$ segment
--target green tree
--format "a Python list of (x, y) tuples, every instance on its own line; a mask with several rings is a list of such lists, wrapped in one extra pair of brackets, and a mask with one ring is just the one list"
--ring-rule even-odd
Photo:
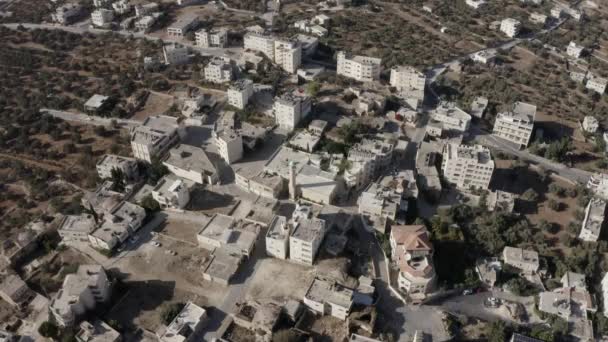
[(125, 190), (126, 184), (124, 172), (120, 169), (114, 167), (111, 171), (112, 189), (113, 191), (122, 192)]
[(165, 325), (169, 325), (173, 320), (181, 311), (183, 309), (184, 305), (183, 303), (174, 303), (167, 305), (165, 305), (161, 312), (161, 317), (162, 321)]
[(321, 88), (320, 84), (318, 83), (319, 82), (313, 81), (309, 83), (308, 82), (306, 90), (308, 94), (312, 97), (316, 97)]
[(51, 322), (47, 321), (46, 321), (42, 323), (38, 329), (38, 333), (39, 332), (41, 336), (49, 338), (56, 339), (59, 335), (59, 329), (57, 325)]
[(160, 204), (153, 198), (151, 194), (150, 194), (145, 197), (142, 200), (140, 204), (147, 212), (148, 213), (152, 213), (160, 211)]
[(503, 321), (496, 321), (489, 324), (487, 333), (488, 341), (491, 342), (503, 342), (507, 340), (508, 331), (508, 327), (506, 325)]

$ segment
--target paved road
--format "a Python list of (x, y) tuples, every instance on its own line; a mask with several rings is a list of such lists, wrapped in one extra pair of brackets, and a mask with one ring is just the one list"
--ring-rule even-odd
[(54, 117), (59, 118), (66, 121), (78, 122), (91, 125), (102, 126), (110, 126), (113, 120), (119, 125), (129, 128), (141, 125), (141, 121), (127, 119), (113, 118), (108, 118), (78, 113), (43, 108), (39, 110), (42, 113), (48, 114)]

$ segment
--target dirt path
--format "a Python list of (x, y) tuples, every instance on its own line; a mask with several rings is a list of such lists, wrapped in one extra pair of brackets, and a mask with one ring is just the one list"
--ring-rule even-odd
[[(447, 42), (453, 43), (452, 39), (448, 36), (442, 33), (438, 30), (434, 28), (428, 23), (424, 22), (423, 17), (416, 17), (400, 9), (398, 4), (386, 2), (379, 2), (384, 6), (392, 8), (392, 12), (398, 15), (403, 19), (416, 25), (428, 32)], [(442, 24), (432, 20), (440, 26)]]
[(0, 153), (0, 158), (10, 159), (20, 161), (26, 164), (32, 165), (46, 170), (58, 172), (63, 170), (66, 166), (59, 163), (55, 164), (50, 162), (34, 160), (34, 159), (23, 156), (17, 156), (4, 153)]

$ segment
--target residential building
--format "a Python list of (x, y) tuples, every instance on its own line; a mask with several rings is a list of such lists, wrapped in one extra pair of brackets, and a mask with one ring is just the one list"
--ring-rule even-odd
[(221, 249), (227, 252), (245, 257), (251, 256), (260, 230), (259, 226), (245, 222), (239, 222), (231, 216), (220, 214), (214, 214), (211, 219), (207, 221), (197, 235), (197, 239), (200, 246), (209, 249)]
[[(134, 22), (134, 27), (139, 31), (145, 32), (149, 32), (152, 28), (154, 25), (163, 14), (164, 13), (158, 12), (153, 12), (148, 15), (141, 16), (141, 17), (137, 16), (138, 20)], [(136, 5), (136, 12), (138, 7)], [(164, 60), (167, 60), (166, 56)]]
[(437, 122), (443, 131), (453, 131), (462, 134), (469, 130), (471, 119), (471, 115), (470, 115), (458, 107), (452, 102), (442, 102), (430, 113), (431, 122)]
[(361, 168), (360, 186), (367, 185), (369, 182), (380, 174), (381, 170), (386, 170), (392, 163), (394, 147), (391, 143), (379, 140), (367, 139), (363, 139), (362, 141), (354, 145), (349, 151), (348, 160), (354, 163), (363, 163), (365, 167)]
[(281, 96), (276, 98), (273, 107), (273, 113), (279, 127), (288, 131), (293, 131), (302, 119), (306, 118), (311, 111), (312, 99), (302, 90), (299, 89), (292, 92), (286, 93)]
[(217, 169), (213, 162), (209, 158), (206, 152), (201, 148), (189, 145), (181, 144), (171, 149), (167, 159), (162, 163), (168, 168), (170, 172), (179, 177), (199, 184), (215, 184), (219, 182), (219, 177)]
[(138, 172), (138, 168), (136, 159), (112, 154), (105, 154), (96, 164), (96, 168), (98, 175), (101, 179), (112, 179), (112, 169), (120, 170), (126, 179), (134, 179)]
[(233, 72), (232, 63), (230, 59), (226, 57), (213, 57), (210, 61), (204, 68), (204, 78), (208, 81), (214, 83), (223, 83), (230, 82), (233, 77)]
[(358, 204), (358, 210), (360, 214), (369, 217), (373, 220), (375, 219), (395, 221), (397, 217), (398, 212), (408, 205), (403, 203), (402, 195), (395, 190), (385, 186), (380, 183), (371, 183), (361, 194), (357, 202)]
[(111, 251), (117, 246), (125, 241), (128, 237), (136, 232), (141, 227), (146, 216), (145, 209), (135, 204), (129, 202), (123, 201), (108, 214), (104, 215), (103, 221), (97, 229), (88, 235), (89, 242), (93, 248), (99, 249), (107, 251)]
[(478, 118), (483, 118), (486, 109), (488, 105), (489, 100), (485, 97), (479, 96), (475, 98), (471, 104), (471, 109), (470, 111), (472, 116), (474, 116)]
[(191, 185), (190, 182), (179, 178), (174, 175), (167, 175), (160, 179), (152, 191), (153, 198), (159, 203), (161, 208), (166, 209), (164, 208), (182, 209), (187, 205), (190, 200), (190, 189)]
[(92, 310), (97, 305), (108, 301), (111, 293), (111, 283), (107, 276), (103, 267), (98, 265), (80, 265), (76, 273), (67, 275), (64, 279), (62, 287), (51, 301), (49, 308), (50, 313), (58, 324), (65, 327), (73, 326), (77, 318), (82, 315), (88, 310)]
[(159, 337), (160, 342), (187, 342), (202, 341), (202, 330), (206, 323), (208, 318), (206, 310), (199, 306), (191, 302), (188, 302), (167, 327), (166, 329)]
[(500, 30), (502, 32), (507, 36), (511, 38), (513, 38), (517, 36), (521, 27), (521, 23), (518, 20), (510, 18), (506, 18), (501, 21)]
[(302, 48), (298, 41), (294, 39), (290, 40), (276, 40), (274, 43), (274, 62), (287, 72), (291, 73), (295, 73), (301, 64), (302, 60)]
[(487, 259), (482, 259), (477, 261), (475, 269), (481, 281), (486, 285), (493, 288), (495, 284), (499, 278), (500, 273), (502, 270), (502, 262), (496, 258), (489, 258)]
[(241, 134), (231, 129), (223, 129), (222, 131), (216, 132), (215, 137), (215, 142), (218, 148), (220, 156), (227, 162), (225, 163), (231, 164), (241, 159), (242, 159), (244, 153), (243, 146), (243, 140)]
[(167, 27), (167, 34), (171, 37), (178, 38), (182, 38), (189, 31), (196, 27), (199, 23), (198, 15), (194, 13), (187, 13), (179, 17), (177, 21)]
[(470, 7), (474, 9), (479, 9), (488, 2), (484, 1), (486, 0), (465, 0), (465, 3)]
[(604, 316), (608, 318), (608, 273), (606, 273), (603, 277), (601, 281), (601, 290), (603, 301), (603, 310)]
[(391, 247), (392, 258), (399, 269), (398, 282), (399, 289), (407, 293), (412, 300), (418, 301), (424, 298), (433, 288), (436, 278), (433, 263), (433, 249), (430, 239), (430, 234), (423, 225), (401, 225), (399, 226), (392, 226), (389, 240)]
[(341, 188), (341, 183), (336, 181), (337, 173), (322, 170), (319, 166), (313, 165), (302, 165), (296, 175), (295, 189), (297, 193), (296, 197), (300, 197), (303, 199), (320, 204), (331, 204), (335, 202), (335, 199)]
[(584, 219), (582, 223), (582, 228), (578, 236), (580, 240), (591, 242), (596, 242), (599, 238), (601, 232), (602, 226), (604, 223), (606, 212), (606, 207), (607, 203), (603, 200), (598, 198), (592, 198), (589, 202), (587, 206), (585, 211), (585, 215)]
[(337, 55), (337, 74), (363, 82), (370, 82), (379, 80), (381, 69), (381, 59), (377, 58), (362, 56), (352, 56), (340, 50)]
[(79, 215), (65, 215), (62, 219), (59, 225), (58, 232), (59, 235), (62, 239), (62, 244), (71, 246), (86, 245), (88, 242), (88, 235), (96, 229), (97, 225), (95, 217), (90, 214), (83, 214)]
[(408, 66), (399, 66), (392, 69), (391, 68), (390, 81), (391, 86), (395, 87), (403, 96), (415, 99), (422, 103), (424, 99), (424, 92), (426, 81), (426, 77), (423, 73), (412, 67)]
[(163, 45), (163, 55), (165, 60), (165, 64), (170, 65), (178, 65), (187, 63), (189, 60), (189, 52), (187, 47), (179, 45), (175, 43), (171, 43), (173, 44)]
[(536, 106), (522, 102), (516, 102), (510, 111), (501, 112), (497, 114), (493, 130), (493, 134), (503, 139), (525, 147), (529, 144), (533, 131), (536, 112)]
[(121, 203), (125, 196), (124, 194), (113, 190), (113, 182), (109, 180), (105, 181), (93, 191), (85, 191), (80, 204), (85, 208), (94, 210), (97, 214), (102, 215), (109, 213), (111, 213), (114, 208)]
[(317, 49), (319, 41), (319, 39), (315, 37), (302, 34), (297, 34), (295, 37), (299, 43), (301, 47), (301, 51), (303, 56), (310, 56), (314, 55)]
[(211, 261), (207, 263), (205, 269), (204, 267), (203, 279), (225, 286), (229, 285), (232, 279), (237, 272), (244, 258), (242, 255), (238, 255), (226, 250), (220, 248), (215, 250), (211, 258)]
[(605, 91), (608, 84), (608, 79), (601, 77), (596, 76), (592, 74), (589, 72), (587, 76), (586, 88), (594, 91), (600, 94), (600, 95), (604, 94)]
[(604, 200), (608, 200), (608, 174), (594, 173), (590, 178), (587, 184), (587, 188), (591, 190), (594, 194), (596, 196)]
[(503, 259), (504, 263), (511, 266), (519, 269), (527, 273), (534, 273), (538, 272), (540, 266), (539, 261), (538, 252), (530, 250), (526, 250), (519, 248), (510, 247), (506, 246), (503, 251)]
[(310, 309), (315, 312), (322, 315), (330, 315), (342, 320), (346, 320), (350, 312), (353, 302), (353, 290), (346, 287), (334, 281), (329, 280), (325, 280), (315, 277), (307, 291), (303, 299), (303, 303)]
[(215, 30), (203, 29), (200, 30), (195, 33), (195, 39), (197, 47), (206, 48), (226, 48), (228, 41), (228, 30), (224, 28), (220, 28)]
[(567, 45), (566, 54), (569, 56), (575, 58), (580, 58), (580, 57), (584, 51), (584, 47), (576, 44), (576, 42), (572, 41), (571, 40), (568, 46)]
[(111, 10), (101, 8), (96, 10), (91, 13), (91, 21), (94, 26), (101, 27), (105, 27), (109, 26), (114, 18), (114, 12)]
[(599, 122), (595, 117), (591, 116), (585, 116), (582, 123), (582, 127), (584, 131), (588, 133), (592, 133), (592, 134), (597, 132), (599, 128)]
[(244, 35), (244, 50), (250, 50), (257, 51), (262, 53), (272, 61), (274, 61), (275, 44), (274, 37), (268, 36), (267, 35), (250, 32)]
[(316, 120), (312, 120), (308, 127), (308, 130), (314, 134), (320, 136), (322, 136), (326, 129), (328, 125), (327, 121), (315, 119)]
[(287, 259), (289, 255), (289, 238), (291, 231), (291, 225), (285, 216), (277, 216), (275, 215), (269, 225), (266, 237), (266, 254), (273, 257), (281, 259)]
[(16, 274), (11, 273), (5, 276), (0, 276), (0, 298), (10, 305), (16, 307), (28, 299), (32, 293), (26, 283)]
[(534, 12), (530, 14), (529, 18), (530, 22), (543, 26), (546, 24), (548, 17), (542, 13)]
[(445, 145), (443, 153), (442, 172), (446, 180), (461, 189), (477, 188), (487, 190), (489, 186), (494, 168), (494, 162), (491, 157), (490, 150), (482, 145), (462, 145), (450, 143)]
[(249, 173), (244, 169), (235, 170), (235, 183), (246, 190), (263, 197), (275, 199), (279, 199), (279, 196), (284, 192), (285, 186), (284, 180), (281, 176), (263, 171), (252, 176), (248, 176)]
[(112, 2), (112, 7), (115, 12), (120, 15), (122, 15), (127, 13), (131, 10), (132, 6), (129, 0), (119, 0), (113, 3)]
[(133, 154), (136, 159), (142, 160), (151, 163), (154, 158), (160, 158), (167, 149), (179, 140), (180, 125), (178, 119), (174, 117), (160, 115), (158, 116), (152, 116), (145, 119), (142, 125), (136, 127), (131, 130), (131, 143)]
[(317, 14), (312, 20), (314, 23), (322, 26), (326, 26), (330, 23), (331, 19), (328, 15), (322, 14)]
[(477, 52), (472, 55), (471, 58), (474, 62), (476, 62), (484, 64), (488, 64), (494, 62), (496, 58), (497, 54), (496, 50), (484, 50)]
[(515, 203), (515, 194), (508, 192), (498, 190), (496, 191), (490, 191), (487, 197), (486, 204), (488, 211), (501, 211), (507, 213), (512, 213), (514, 209)]
[(239, 109), (244, 109), (247, 105), (249, 103), (249, 99), (253, 96), (254, 90), (252, 81), (248, 79), (241, 79), (236, 81), (231, 84), (227, 91), (228, 100), (228, 104)]
[(100, 113), (104, 110), (108, 109), (111, 104), (111, 100), (110, 97), (98, 94), (94, 94), (85, 102), (84, 106), (84, 110), (89, 113)]
[(293, 223), (293, 232), (289, 239), (289, 249), (290, 259), (296, 262), (308, 265), (313, 265), (318, 250), (325, 236), (327, 227), (325, 221), (321, 219), (311, 217), (310, 208), (305, 206), (298, 205), (294, 214)]
[(151, 2), (153, 3), (148, 3), (135, 5), (135, 13), (136, 17), (141, 17), (154, 13), (158, 13), (159, 8), (159, 4), (157, 3)]
[(76, 333), (74, 337), (77, 342), (121, 342), (121, 334), (110, 326), (101, 320), (97, 320), (92, 323), (85, 321), (82, 322), (79, 329)]
[(57, 7), (56, 11), (52, 15), (53, 20), (58, 23), (62, 25), (68, 25), (72, 23), (82, 15), (83, 9), (81, 5), (77, 3), (67, 3)]

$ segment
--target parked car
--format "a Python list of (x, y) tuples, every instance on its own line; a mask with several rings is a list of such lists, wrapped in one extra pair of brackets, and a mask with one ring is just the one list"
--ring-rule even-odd
[(473, 290), (474, 289), (465, 289), (462, 293), (463, 296), (472, 295), (474, 293)]

